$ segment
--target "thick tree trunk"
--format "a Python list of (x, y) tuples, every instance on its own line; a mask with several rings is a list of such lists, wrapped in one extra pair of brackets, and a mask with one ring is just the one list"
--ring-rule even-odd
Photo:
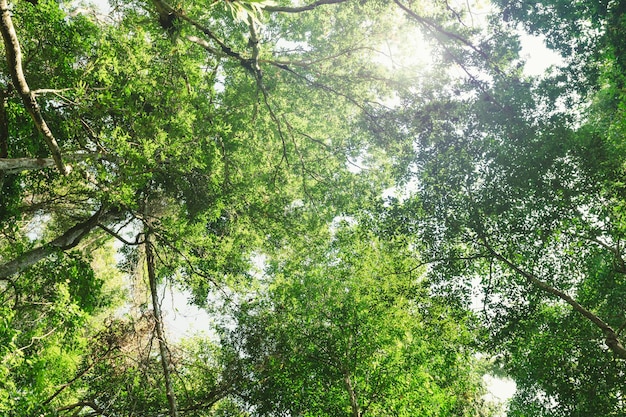
[[(9, 139), (8, 120), (6, 107), (7, 105), (7, 95), (4, 90), (0, 90), (0, 158), (8, 158), (8, 137)], [(0, 191), (2, 190), (4, 183), (6, 172), (0, 171)]]
[(120, 217), (121, 213), (117, 210), (113, 210), (105, 211), (101, 208), (88, 219), (75, 225), (60, 236), (48, 243), (24, 253), (17, 258), (0, 266), (0, 279), (7, 278), (31, 266), (55, 252), (59, 250), (68, 250), (78, 245), (83, 238), (101, 223), (109, 222)]
[(21, 50), (15, 29), (13, 24), (7, 0), (0, 0), (0, 11), (1, 15), (0, 30), (5, 46), (8, 67), (14, 85), (19, 93), (26, 108), (39, 132), (43, 135), (56, 166), (63, 175), (67, 174), (67, 168), (63, 163), (60, 149), (55, 138), (42, 115), (41, 110), (37, 102), (33, 93), (30, 89), (24, 75), (22, 64), (22, 55)]
[(145, 245), (146, 261), (149, 283), (157, 334), (161, 364), (162, 365), (170, 417), (178, 417), (178, 411), (176, 397), (173, 387), (171, 375), (171, 367), (170, 358), (168, 352), (159, 300), (158, 295), (155, 263), (154, 250), (150, 237), (150, 230), (146, 229), (145, 234)]

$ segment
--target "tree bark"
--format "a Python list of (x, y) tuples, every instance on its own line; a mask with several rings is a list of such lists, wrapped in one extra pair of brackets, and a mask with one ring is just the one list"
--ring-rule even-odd
[(22, 172), (22, 171), (43, 169), (56, 166), (56, 162), (51, 158), (0, 158), (0, 170), (4, 174), (13, 174)]
[(320, 6), (329, 5), (346, 2), (348, 0), (318, 0), (313, 3), (303, 6), (295, 7), (273, 6), (269, 6), (263, 7), (263, 10), (267, 12), (275, 12), (294, 13), (298, 13), (312, 10)]
[[(12, 158), (0, 157), (0, 172), (7, 174), (16, 174), (24, 171), (44, 169), (56, 166), (56, 161), (52, 158)], [(67, 154), (65, 159), (73, 162), (82, 161), (94, 156), (94, 154), (83, 153)], [(68, 174), (71, 170), (70, 167), (66, 167)]]
[[(7, 102), (7, 92), (3, 90), (0, 90), (0, 158), (8, 158), (8, 142), (9, 134), (8, 125), (7, 108), (6, 110)], [(0, 191), (3, 189), (6, 172), (0, 171)]]
[(0, 30), (5, 46), (7, 61), (9, 70), (13, 83), (19, 94), (38, 131), (43, 135), (56, 166), (62, 175), (66, 175), (68, 171), (67, 167), (63, 163), (60, 149), (55, 138), (42, 115), (41, 110), (32, 91), (30, 90), (23, 71), (21, 50), (15, 29), (12, 20), (7, 0), (0, 0), (0, 11), (1, 15)]
[(162, 315), (157, 290), (156, 268), (155, 267), (154, 247), (151, 241), (149, 228), (145, 229), (145, 247), (146, 261), (149, 283), (154, 315), (155, 319), (157, 336), (158, 341), (161, 365), (162, 365), (170, 417), (178, 417), (178, 411), (176, 397), (172, 384), (171, 371), (171, 363), (169, 357), (163, 324)]
[(33, 249), (24, 253), (15, 259), (0, 266), (0, 279), (5, 279), (35, 264), (58, 250), (64, 251), (73, 248), (79, 244), (82, 239), (101, 223), (105, 223), (120, 218), (121, 214), (119, 210), (111, 210), (105, 211), (101, 208), (88, 219), (75, 225), (60, 236), (46, 244)]

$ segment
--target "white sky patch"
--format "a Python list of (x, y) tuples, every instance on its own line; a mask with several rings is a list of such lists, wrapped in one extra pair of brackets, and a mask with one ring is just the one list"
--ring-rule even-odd
[[(304, 41), (293, 41), (279, 38), (275, 45), (275, 49), (277, 53), (284, 54), (299, 54), (313, 50), (311, 46), (308, 42)], [(307, 33), (306, 36), (310, 36), (310, 33)]]
[[(404, 185), (396, 187), (391, 187), (383, 190), (382, 195), (382, 199), (395, 198), (402, 202), (413, 195), (417, 189), (419, 183), (418, 179), (414, 177)], [(386, 202), (384, 206), (389, 206)]]
[(201, 309), (196, 306), (189, 303), (191, 296), (189, 292), (168, 286), (165, 292), (162, 302), (162, 307), (164, 323), (168, 334), (172, 341), (177, 342), (182, 339), (197, 335), (207, 336), (216, 339), (216, 335), (211, 332), (214, 322), (212, 318), (205, 310)]
[(363, 153), (355, 158), (348, 157), (346, 161), (346, 167), (349, 172), (355, 174), (359, 173), (366, 168), (366, 162), (365, 160), (366, 156), (365, 151)]
[(32, 241), (39, 239), (43, 236), (47, 223), (51, 220), (51, 214), (36, 214), (26, 226), (26, 236)]
[(502, 405), (507, 403), (512, 398), (516, 391), (516, 384), (512, 379), (506, 378), (501, 378), (490, 375), (484, 375), (483, 380), (489, 392), (484, 397), (485, 400), (491, 402)]
[(520, 55), (525, 60), (524, 73), (529, 76), (538, 76), (543, 75), (548, 68), (554, 65), (559, 65), (563, 63), (562, 57), (557, 53), (549, 49), (545, 45), (544, 38), (542, 37), (523, 34), (520, 38), (522, 49)]

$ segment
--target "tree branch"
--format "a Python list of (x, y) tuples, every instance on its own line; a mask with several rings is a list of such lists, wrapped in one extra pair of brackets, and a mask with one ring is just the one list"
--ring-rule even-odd
[(264, 11), (269, 12), (299, 13), (312, 10), (320, 6), (327, 5), (343, 3), (349, 0), (319, 0), (315, 2), (308, 5), (297, 7), (273, 6), (267, 6), (263, 8)]
[(75, 225), (60, 236), (46, 244), (33, 249), (20, 255), (15, 259), (0, 266), (0, 279), (5, 279), (35, 264), (58, 250), (65, 251), (76, 247), (85, 236), (101, 222), (107, 222), (120, 218), (121, 212), (115, 209), (105, 211), (102, 207), (88, 219)]
[[(251, 59), (245, 57), (232, 49), (223, 41), (216, 36), (210, 29), (191, 18), (186, 15), (183, 10), (177, 10), (163, 0), (151, 0), (160, 16), (165, 14), (187, 22), (196, 28), (217, 44), (223, 54), (239, 61), (244, 68), (255, 74), (254, 68), (251, 63)], [(207, 48), (208, 44), (204, 45), (196, 40), (190, 40), (208, 50), (212, 50)]]
[(57, 412), (61, 411), (72, 410), (78, 408), (88, 407), (92, 409), (94, 413), (87, 414), (89, 415), (95, 415), (106, 416), (105, 411), (92, 401), (81, 401), (76, 403), (61, 407), (56, 410)]
[(357, 397), (356, 393), (352, 384), (349, 373), (346, 371), (344, 374), (344, 383), (349, 396), (352, 413), (352, 417), (361, 417), (361, 412), (359, 408)]
[[(9, 132), (7, 110), (7, 97), (8, 91), (0, 90), (0, 158), (8, 158), (8, 148)], [(2, 191), (6, 174), (6, 172), (0, 172), (0, 191)]]
[(484, 247), (497, 259), (505, 264), (514, 271), (525, 278), (530, 283), (535, 287), (564, 301), (572, 307), (576, 311), (603, 331), (606, 345), (621, 359), (626, 359), (626, 350), (620, 341), (618, 335), (613, 328), (606, 323), (599, 317), (587, 309), (567, 294), (553, 287), (547, 283), (541, 280), (533, 274), (522, 269), (507, 258), (496, 251), (483, 240)]
[(17, 35), (12, 20), (7, 0), (0, 0), (0, 10), (1, 16), (0, 31), (4, 41), (8, 66), (14, 86), (18, 91), (26, 108), (39, 132), (43, 135), (51, 154), (57, 168), (62, 175), (68, 174), (68, 169), (63, 163), (60, 149), (55, 138), (42, 115), (41, 110), (37, 102), (34, 94), (30, 89), (24, 75), (22, 64), (22, 55)]
[(99, 362), (103, 359), (111, 352), (117, 347), (112, 346), (100, 356), (97, 358), (90, 364), (77, 374), (69, 381), (63, 384), (49, 397), (41, 405), (47, 405), (63, 391), (85, 375), (88, 372)]

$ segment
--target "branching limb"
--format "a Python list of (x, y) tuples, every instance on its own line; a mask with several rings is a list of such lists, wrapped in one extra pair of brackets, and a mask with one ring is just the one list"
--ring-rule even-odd
[(101, 208), (86, 220), (77, 224), (55, 239), (46, 244), (33, 249), (22, 254), (15, 259), (0, 266), (0, 279), (6, 278), (20, 272), (59, 250), (65, 251), (76, 247), (81, 241), (88, 234), (101, 223), (105, 223), (121, 218), (121, 211), (113, 209), (106, 211)]
[(221, 52), (222, 51), (219, 51), (214, 48), (207, 42), (203, 39), (199, 38), (195, 36), (187, 36), (187, 40), (200, 46), (216, 57), (220, 57), (225, 55)]
[(113, 346), (107, 349), (102, 355), (97, 358), (90, 364), (77, 374), (69, 381), (63, 384), (49, 397), (41, 405), (47, 405), (67, 388), (72, 384), (84, 376), (88, 372), (98, 363), (103, 359), (111, 352), (117, 347)]
[(57, 409), (57, 412), (73, 410), (78, 408), (81, 409), (88, 406), (94, 412), (87, 415), (96, 416), (106, 416), (105, 411), (92, 401), (81, 401), (76, 403), (65, 406)]
[[(245, 57), (228, 46), (225, 42), (220, 39), (208, 28), (190, 17), (182, 10), (178, 10), (174, 8), (166, 2), (162, 0), (151, 0), (160, 16), (167, 15), (187, 22), (193, 26), (218, 45), (223, 54), (229, 57), (234, 58), (240, 62), (243, 67), (254, 73), (254, 71), (250, 59)], [(206, 49), (206, 47), (196, 41), (192, 40), (193, 42), (197, 43)]]
[(594, 324), (603, 332), (606, 345), (621, 359), (626, 359), (626, 349), (619, 340), (618, 333), (598, 316), (587, 309), (567, 294), (553, 287), (540, 279), (532, 273), (524, 270), (504, 256), (493, 249), (487, 242), (483, 241), (483, 246), (497, 259), (502, 262), (518, 274), (526, 279), (533, 286), (564, 301), (568, 304), (577, 312)]
[(62, 160), (61, 151), (55, 138), (42, 115), (41, 110), (37, 102), (34, 94), (29, 87), (23, 72), (22, 59), (22, 55), (17, 35), (12, 20), (10, 11), (7, 0), (0, 0), (0, 10), (1, 16), (0, 31), (4, 41), (8, 66), (14, 86), (18, 91), (26, 108), (39, 132), (43, 135), (52, 156), (59, 171), (62, 175), (66, 175), (68, 171)]
[(619, 247), (619, 240), (616, 246), (613, 246), (604, 242), (597, 237), (581, 235), (580, 234), (572, 233), (573, 236), (579, 237), (595, 244), (604, 249), (608, 251), (613, 255), (614, 259), (616, 272), (626, 274), (626, 266), (621, 249)]
[[(483, 58), (486, 62), (491, 63), (491, 59), (487, 54), (465, 38), (456, 33), (447, 30), (435, 22), (419, 15), (405, 5), (399, 0), (393, 0), (407, 15), (433, 34), (440, 34), (455, 40), (471, 49)], [(501, 70), (495, 66), (494, 69), (497, 73), (501, 74)]]
[(122, 237), (119, 233), (112, 230), (102, 224), (99, 224), (98, 227), (100, 228), (108, 234), (115, 238), (126, 245), (131, 246), (135, 246), (140, 245), (144, 243), (144, 241), (138, 239), (140, 235), (137, 235), (137, 238), (135, 242), (131, 242)]

